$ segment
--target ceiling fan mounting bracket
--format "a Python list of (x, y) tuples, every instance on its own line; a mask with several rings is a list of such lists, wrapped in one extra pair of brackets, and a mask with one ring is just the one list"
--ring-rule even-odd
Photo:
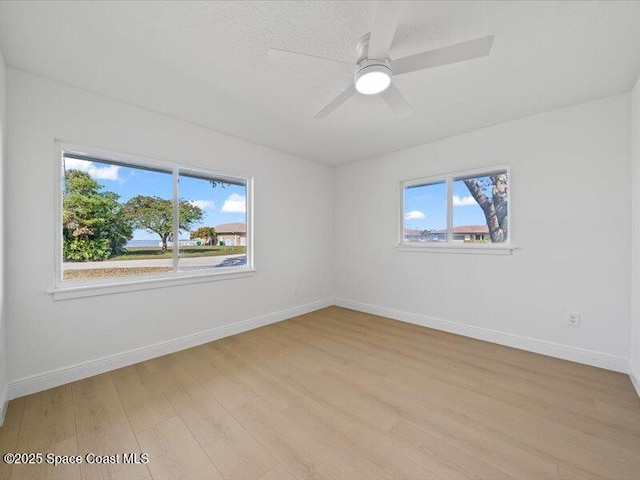
[(370, 33), (366, 33), (361, 37), (356, 46), (356, 50), (358, 57), (357, 64), (358, 64), (367, 58), (369, 46)]
[(389, 57), (382, 59), (372, 59), (368, 58), (368, 52), (370, 33), (367, 34), (363, 35), (359, 41), (356, 48), (358, 53), (358, 59), (356, 63), (356, 68), (354, 74), (356, 78), (366, 70), (375, 69), (379, 68), (387, 72), (390, 77), (392, 73)]
[(365, 58), (357, 64), (355, 69), (354, 76), (356, 79), (367, 71), (384, 71), (391, 77), (393, 73), (388, 59), (385, 61), (378, 60)]

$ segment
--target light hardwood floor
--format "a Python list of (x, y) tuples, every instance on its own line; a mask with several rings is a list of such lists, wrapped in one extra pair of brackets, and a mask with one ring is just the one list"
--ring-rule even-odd
[(25, 479), (37, 478), (208, 479), (298, 479), (306, 478), (373, 479), (401, 478), (412, 479), (640, 479), (640, 404), (628, 376), (331, 306), (320, 311), (12, 401), (0, 434), (0, 452), (50, 452), (61, 455), (148, 453), (148, 465), (10, 466), (0, 462), (0, 478)]

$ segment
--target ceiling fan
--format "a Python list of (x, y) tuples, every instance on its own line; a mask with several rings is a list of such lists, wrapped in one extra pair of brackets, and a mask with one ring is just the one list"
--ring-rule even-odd
[[(314, 118), (324, 118), (357, 93), (368, 95), (379, 94), (395, 113), (403, 117), (412, 113), (412, 108), (392, 81), (393, 77), (399, 75), (485, 56), (489, 54), (492, 47), (494, 36), (487, 36), (395, 59), (389, 58), (389, 52), (396, 31), (401, 3), (392, 1), (378, 1), (372, 31), (361, 38), (357, 46), (358, 60), (356, 61), (353, 82), (341, 93), (317, 112)], [(276, 63), (295, 63), (315, 66), (321, 63), (338, 63), (352, 65), (348, 62), (296, 52), (270, 48), (268, 52), (269, 61)]]

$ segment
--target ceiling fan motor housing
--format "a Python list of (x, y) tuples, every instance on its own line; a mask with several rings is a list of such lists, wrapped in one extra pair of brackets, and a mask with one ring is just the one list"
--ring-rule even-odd
[[(388, 59), (384, 61), (375, 59), (366, 59), (367, 58), (358, 63), (354, 75), (354, 85), (359, 92), (365, 94), (372, 94), (379, 93), (387, 88), (391, 82), (392, 72)], [(367, 82), (365, 78), (370, 79), (376, 76), (379, 80), (375, 83), (380, 87), (373, 87), (373, 90), (367, 91), (367, 87), (364, 83), (370, 83), (371, 79)]]

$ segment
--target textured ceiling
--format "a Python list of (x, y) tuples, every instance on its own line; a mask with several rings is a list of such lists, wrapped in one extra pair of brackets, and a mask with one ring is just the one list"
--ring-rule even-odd
[(266, 53), (269, 46), (355, 62), (356, 41), (372, 26), (375, 2), (306, 2), (0, 2), (0, 45), (8, 65), (123, 101), (180, 118), (333, 166), (377, 155), (551, 109), (630, 90), (640, 72), (640, 2), (405, 2), (391, 54), (394, 58), (494, 33), (494, 49), (489, 57), (410, 74), (393, 79), (416, 110), (409, 118), (400, 119), (378, 98), (357, 95), (326, 119), (313, 119), (311, 115), (350, 84), (353, 70), (350, 66), (300, 66), (268, 64)]

